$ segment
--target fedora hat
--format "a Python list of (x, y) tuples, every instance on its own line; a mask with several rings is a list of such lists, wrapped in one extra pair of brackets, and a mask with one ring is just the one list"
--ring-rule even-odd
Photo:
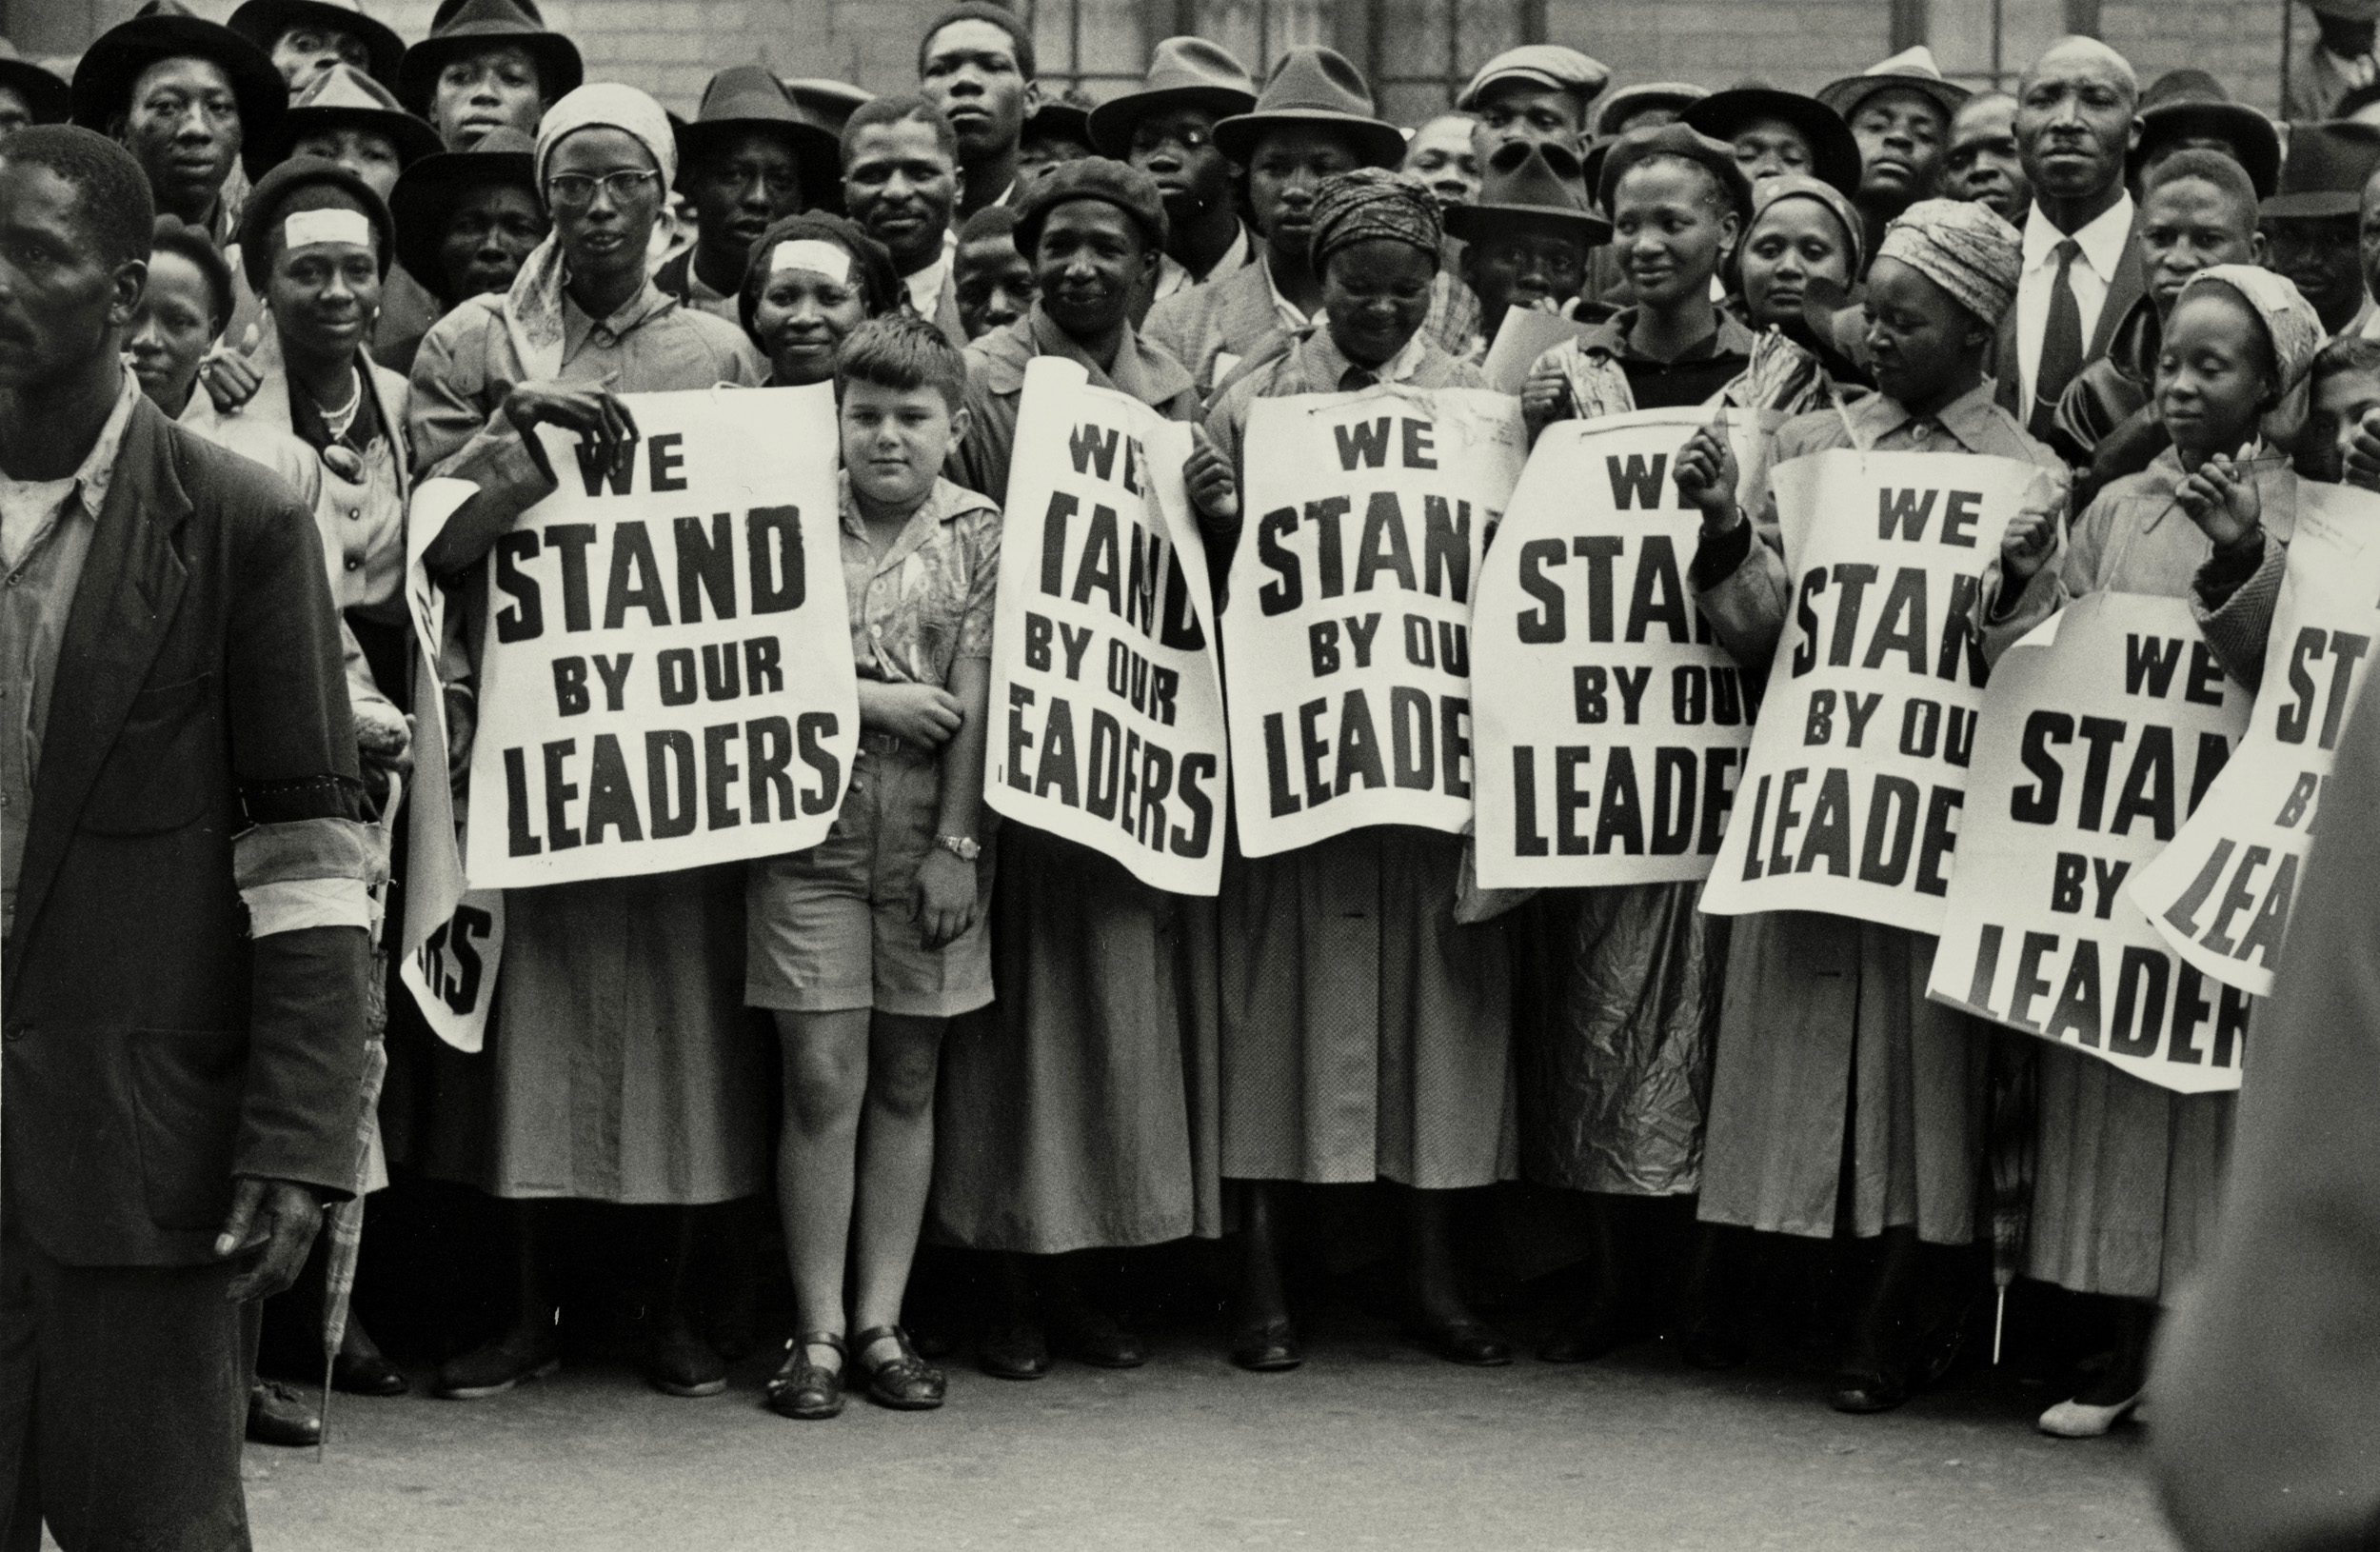
[(398, 74), (396, 92), (408, 110), (427, 115), (439, 74), (449, 61), (506, 43), (524, 49), (538, 66), (542, 97), (550, 104), (578, 87), (584, 80), (584, 65), (577, 47), (565, 35), (545, 30), (534, 0), (445, 0), (436, 13), (430, 34), (406, 50)]
[(1021, 133), (1021, 142), (1042, 141), (1062, 141), (1081, 146), (1087, 151), (1096, 152), (1098, 148), (1092, 138), (1089, 125), (1092, 109), (1083, 104), (1057, 97), (1043, 99), (1025, 118)]
[(1090, 143), (1104, 156), (1121, 159), (1129, 155), (1131, 136), (1139, 121), (1152, 113), (1179, 107), (1206, 109), (1219, 119), (1247, 114), (1258, 105), (1255, 83), (1243, 64), (1220, 45), (1199, 37), (1174, 37), (1161, 40), (1154, 49), (1149, 68), (1140, 88), (1094, 108), (1089, 115)]
[(1603, 99), (1596, 116), (1595, 132), (1598, 138), (1616, 136), (1625, 119), (1650, 109), (1666, 109), (1680, 115), (1689, 107), (1711, 94), (1708, 90), (1695, 84), (1679, 82), (1638, 83), (1619, 90)]
[(80, 58), (71, 85), (71, 119), (76, 124), (107, 134), (114, 119), (127, 111), (129, 94), (142, 72), (162, 60), (196, 56), (216, 63), (229, 79), (239, 109), (243, 140), (269, 136), (288, 104), (287, 84), (263, 51), (229, 29), (174, 9), (160, 8), (117, 26), (100, 36)]
[(715, 73), (706, 85), (694, 120), (675, 125), (682, 189), (699, 156), (738, 134), (759, 131), (779, 135), (792, 148), (798, 163), (803, 207), (841, 209), (840, 145), (837, 133), (802, 107), (789, 95), (783, 83), (763, 66), (754, 64), (728, 67)]
[(388, 89), (378, 80), (349, 65), (340, 64), (317, 76), (289, 106), (270, 134), (248, 139), (243, 146), (243, 164), (252, 181), (288, 157), (296, 142), (313, 130), (352, 126), (386, 135), (395, 147), (401, 169), (442, 149), (440, 137), (426, 122), (403, 110)]
[(51, 71), (19, 55), (11, 41), (0, 37), (0, 87), (12, 90), (23, 98), (35, 125), (65, 122), (70, 114), (71, 99), (69, 84)]
[(1519, 229), (1556, 229), (1581, 237), (1590, 249), (1610, 242), (1614, 230), (1609, 221), (1584, 205), (1579, 192), (1585, 179), (1579, 159), (1565, 146), (1556, 143), (1515, 141), (1501, 145), (1491, 157), (1477, 203), (1450, 208), (1443, 216), (1447, 232), (1464, 241), (1475, 242), (1499, 231)]
[(2290, 153), (2282, 170), (2275, 194), (2259, 204), (2259, 217), (2282, 219), (2349, 215), (2359, 211), (2362, 187), (2380, 164), (2380, 127), (2351, 121), (2293, 125), (2290, 135)]
[(2251, 106), (2231, 100), (2219, 82), (2204, 71), (2186, 68), (2166, 73), (2143, 93), (2138, 113), (2142, 128), (2139, 140), (2128, 156), (2127, 176), (2136, 175), (2152, 150), (2179, 139), (2204, 137), (2219, 139), (2231, 148), (2261, 201), (2271, 198), (2278, 189), (2282, 159), (2279, 133), (2271, 120)]
[(1298, 124), (1341, 130), (1354, 145), (1361, 163), (1389, 169), (1401, 165), (1406, 145), (1400, 130), (1377, 117), (1373, 96), (1360, 72), (1342, 54), (1322, 46), (1299, 45), (1283, 53), (1250, 111), (1220, 121), (1215, 128), (1215, 143), (1231, 161), (1245, 166), (1259, 138), (1271, 126)]
[[(407, 167), (393, 189), (388, 203), (395, 229), (394, 255), (407, 271), (429, 289), (444, 296), (445, 277), (440, 253), (452, 209), (466, 191), (491, 184), (507, 184), (521, 189), (541, 210), (535, 175), (533, 137), (512, 128), (489, 129), (469, 150), (435, 152)], [(451, 304), (460, 298), (443, 298)]]
[(848, 119), (859, 107), (873, 99), (875, 94), (854, 85), (823, 78), (780, 78), (788, 96), (816, 121), (839, 137)]
[(1820, 90), (1817, 98), (1834, 110), (1848, 124), (1864, 102), (1880, 90), (1896, 88), (1915, 90), (1935, 102), (1947, 118), (1954, 116), (1973, 93), (1968, 89), (1944, 79), (1930, 48), (1920, 44), (1894, 55), (1857, 74), (1837, 79)]
[(385, 85), (394, 86), (406, 47), (400, 35), (388, 26), (365, 14), (355, 0), (247, 0), (228, 17), (227, 25), (268, 55), (280, 38), (295, 27), (311, 26), (347, 33), (362, 41), (367, 50), (368, 73)]
[(1730, 143), (1749, 125), (1765, 120), (1782, 121), (1798, 130), (1812, 150), (1811, 175), (1854, 196), (1861, 180), (1863, 157), (1842, 116), (1815, 97), (1761, 86), (1741, 86), (1718, 92), (1688, 107), (1681, 121), (1707, 136)]

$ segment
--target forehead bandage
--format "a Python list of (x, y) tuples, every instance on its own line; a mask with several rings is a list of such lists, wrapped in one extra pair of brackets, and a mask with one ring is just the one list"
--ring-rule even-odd
[(849, 281), (851, 263), (849, 254), (838, 245), (815, 239), (802, 239), (778, 243), (772, 252), (769, 269), (771, 274), (787, 269), (803, 269), (820, 273), (840, 286)]
[(347, 209), (323, 209), (291, 213), (286, 217), (284, 225), (285, 248), (292, 249), (315, 244), (343, 243), (369, 249), (373, 240), (371, 224), (362, 212)]

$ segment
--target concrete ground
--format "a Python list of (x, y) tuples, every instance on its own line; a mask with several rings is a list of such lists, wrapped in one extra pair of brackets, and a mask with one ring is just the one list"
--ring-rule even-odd
[(937, 1414), (893, 1414), (857, 1400), (832, 1423), (787, 1423), (759, 1405), (768, 1363), (743, 1364), (725, 1397), (689, 1402), (654, 1394), (626, 1366), (588, 1363), (480, 1403), (334, 1397), (327, 1464), (307, 1452), (248, 1448), (248, 1498), (260, 1552), (661, 1548), (1009, 1549), (1339, 1547), (1569, 1552), (1781, 1548), (2016, 1552), (2029, 1548), (2171, 1549), (2143, 1478), (2139, 1429), (2088, 1443), (2047, 1441), (2030, 1425), (2045, 1396), (1982, 1370), (1886, 1417), (1843, 1417), (1825, 1407), (1823, 1375), (1757, 1365), (1716, 1375), (1685, 1369), (1664, 1346), (1645, 1345), (1594, 1365), (1461, 1370), (1403, 1345), (1390, 1327), (1352, 1318), (1309, 1333), (1307, 1364), (1292, 1375), (1243, 1375), (1194, 1332), (1164, 1336), (1146, 1368), (1115, 1374), (1065, 1364), (1039, 1383), (999, 1383), (951, 1360), (949, 1404)]

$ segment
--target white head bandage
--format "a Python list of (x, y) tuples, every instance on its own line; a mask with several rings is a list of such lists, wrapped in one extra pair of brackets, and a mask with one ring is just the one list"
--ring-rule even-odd
[(849, 254), (838, 245), (816, 239), (800, 239), (778, 243), (772, 252), (769, 267), (770, 274), (788, 269), (803, 269), (820, 273), (838, 285), (847, 285), (850, 277), (851, 262)]
[(372, 227), (365, 213), (349, 209), (319, 209), (290, 213), (284, 219), (284, 248), (292, 249), (315, 244), (343, 243), (369, 249), (373, 242)]

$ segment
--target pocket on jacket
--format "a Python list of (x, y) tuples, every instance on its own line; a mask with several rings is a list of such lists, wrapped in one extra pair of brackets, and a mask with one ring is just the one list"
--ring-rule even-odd
[(245, 1089), (247, 1040), (243, 1033), (144, 1028), (130, 1032), (130, 1070), (143, 1183), (150, 1218), (161, 1229), (202, 1230), (215, 1228), (228, 1206), (233, 1159)]
[(208, 673), (180, 683), (145, 689), (137, 696), (87, 797), (80, 827), (103, 835), (138, 835), (161, 833), (182, 828), (201, 817), (212, 783), (201, 779), (200, 767), (211, 746), (209, 735), (219, 715), (213, 696), (216, 675)]

